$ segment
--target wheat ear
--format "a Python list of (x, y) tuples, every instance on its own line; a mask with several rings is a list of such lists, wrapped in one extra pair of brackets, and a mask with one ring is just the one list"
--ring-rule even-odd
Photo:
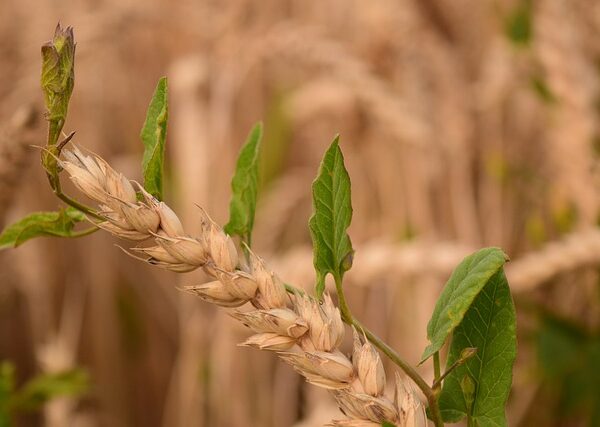
[[(215, 280), (199, 285), (187, 286), (183, 289), (209, 302), (225, 307), (239, 307), (249, 302), (255, 308), (249, 311), (234, 310), (230, 313), (256, 333), (240, 345), (276, 352), (281, 359), (288, 363), (310, 383), (330, 390), (347, 419), (331, 421), (333, 426), (375, 427), (386, 421), (402, 426), (410, 425), (423, 426), (427, 424), (424, 407), (418, 399), (410, 383), (404, 382), (397, 374), (394, 397), (385, 396), (386, 377), (381, 359), (374, 347), (355, 330), (352, 358), (347, 357), (339, 350), (344, 334), (344, 327), (339, 310), (327, 294), (322, 303), (300, 292), (288, 293), (282, 281), (268, 268), (262, 259), (250, 251), (247, 266), (240, 258), (232, 239), (200, 208), (201, 234), (195, 238), (186, 234), (181, 222), (173, 210), (147, 193), (139, 184), (131, 182), (100, 157), (92, 154), (88, 155), (76, 148), (64, 152), (64, 159), (59, 162), (75, 185), (86, 195), (99, 203), (100, 213), (106, 220), (95, 223), (101, 228), (119, 237), (136, 241), (152, 239), (154, 246), (133, 248), (130, 253), (148, 263), (179, 273), (201, 268)], [(143, 197), (138, 201), (135, 186)]]

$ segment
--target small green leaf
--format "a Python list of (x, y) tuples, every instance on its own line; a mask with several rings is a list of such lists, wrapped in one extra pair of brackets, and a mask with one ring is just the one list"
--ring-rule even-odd
[(330, 273), (339, 280), (352, 264), (353, 250), (350, 238), (346, 231), (350, 224), (352, 215), (350, 178), (344, 164), (344, 160), (339, 144), (339, 136), (336, 137), (325, 154), (320, 166), (318, 175), (312, 185), (313, 205), (314, 212), (309, 222), (309, 226), (313, 242), (314, 264), (317, 274), (317, 284), (316, 289), (317, 297), (321, 297), (324, 290), (326, 274)]
[(507, 256), (498, 248), (485, 248), (465, 258), (454, 271), (445, 286), (437, 302), (433, 313), (427, 327), (427, 333), (430, 344), (423, 353), (421, 363), (436, 352), (440, 350), (447, 338), (462, 321), (465, 314), (474, 300), (489, 280), (506, 262)]
[(505, 24), (505, 32), (507, 36), (515, 45), (522, 46), (526, 46), (530, 44), (533, 32), (533, 21), (532, 4), (531, 0), (520, 0), (520, 2), (511, 13), (507, 16)]
[(384, 421), (381, 423), (381, 427), (396, 427), (396, 425), (392, 423), (387, 421)]
[(504, 273), (501, 268), (489, 280), (470, 306), (462, 321), (454, 331), (446, 366), (451, 366), (461, 355), (465, 347), (476, 347), (479, 351), (462, 365), (455, 368), (445, 379), (440, 397), (440, 408), (444, 422), (457, 422), (465, 416), (470, 415), (475, 425), (482, 427), (506, 426), (505, 407), (512, 381), (512, 369), (516, 355), (516, 314), (509, 287)]
[(70, 207), (56, 212), (36, 212), (29, 215), (17, 222), (7, 227), (0, 235), (0, 250), (4, 249), (17, 247), (26, 241), (33, 238), (43, 236), (70, 237), (74, 237), (73, 228), (75, 224), (85, 220), (85, 215), (79, 211)]
[(229, 221), (224, 228), (225, 232), (231, 235), (238, 235), (250, 246), (255, 214), (258, 189), (258, 175), (260, 146), (263, 132), (261, 123), (257, 123), (248, 136), (244, 145), (241, 149), (237, 160), (235, 173), (231, 183), (232, 193), (230, 204), (230, 217)]
[(163, 179), (163, 167), (168, 115), (167, 84), (167, 77), (162, 77), (158, 83), (147, 111), (146, 119), (143, 127), (140, 136), (145, 148), (142, 161), (144, 184), (144, 188), (151, 194), (160, 200), (162, 199)]
[(23, 386), (14, 398), (13, 403), (14, 407), (20, 410), (30, 411), (39, 409), (46, 402), (54, 398), (62, 396), (77, 396), (81, 395), (87, 391), (89, 387), (89, 377), (86, 371), (78, 368), (58, 373), (40, 375), (32, 379)]

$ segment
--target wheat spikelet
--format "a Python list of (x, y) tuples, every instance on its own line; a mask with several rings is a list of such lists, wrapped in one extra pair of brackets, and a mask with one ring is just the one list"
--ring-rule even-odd
[(256, 332), (241, 345), (276, 352), (281, 359), (288, 363), (310, 383), (331, 390), (338, 404), (348, 419), (332, 421), (332, 426), (360, 426), (379, 425), (386, 420), (400, 425), (427, 425), (424, 409), (412, 390), (397, 376), (395, 398), (385, 397), (384, 392), (386, 380), (382, 362), (376, 350), (354, 330), (354, 353), (350, 359), (339, 350), (344, 334), (344, 327), (339, 310), (327, 294), (322, 304), (310, 297), (297, 292), (289, 296), (282, 281), (269, 269), (261, 258), (249, 251), (249, 265), (244, 265), (231, 238), (200, 209), (202, 232), (198, 238), (186, 234), (178, 217), (168, 206), (152, 197), (139, 184), (135, 184), (142, 195), (142, 200), (138, 202), (134, 185), (121, 174), (116, 172), (101, 157), (85, 154), (76, 148), (65, 153), (60, 163), (75, 185), (85, 194), (100, 204), (102, 215), (107, 219), (96, 224), (119, 237), (135, 241), (153, 239), (154, 246), (132, 249), (133, 255), (147, 262), (172, 271), (181, 272), (201, 268), (215, 280), (201, 285), (188, 286), (184, 289), (211, 303), (226, 307), (239, 307), (249, 302), (255, 309), (248, 311), (234, 311), (230, 314)]

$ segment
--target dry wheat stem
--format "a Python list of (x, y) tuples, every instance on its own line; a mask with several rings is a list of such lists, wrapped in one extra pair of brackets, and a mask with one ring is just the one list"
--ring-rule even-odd
[[(365, 336), (354, 330), (353, 355), (349, 358), (339, 350), (344, 334), (344, 327), (339, 310), (327, 294), (322, 304), (299, 291), (289, 296), (282, 281), (266, 265), (262, 259), (249, 250), (248, 259), (241, 259), (231, 238), (200, 208), (199, 213), (202, 229), (200, 236), (191, 236), (186, 233), (178, 217), (166, 204), (155, 199), (138, 184), (130, 181), (112, 169), (108, 163), (96, 155), (87, 155), (76, 148), (63, 152), (64, 158), (60, 163), (78, 189), (100, 204), (100, 214), (105, 220), (94, 223), (99, 227), (119, 237), (134, 241), (153, 240), (153, 246), (135, 247), (130, 250), (132, 255), (148, 263), (176, 272), (184, 272), (201, 268), (214, 280), (203, 284), (183, 287), (185, 291), (192, 293), (204, 300), (228, 308), (237, 308), (249, 303), (254, 307), (249, 311), (233, 310), (230, 314), (256, 333), (240, 345), (275, 351), (281, 359), (288, 363), (310, 383), (331, 391), (346, 419), (332, 421), (332, 426), (379, 426), (385, 420), (398, 426), (413, 425), (423, 426), (427, 424), (424, 407), (417, 398), (411, 384), (396, 376), (394, 397), (385, 395), (386, 377), (379, 354)], [(136, 188), (142, 195), (142, 201), (137, 199)]]

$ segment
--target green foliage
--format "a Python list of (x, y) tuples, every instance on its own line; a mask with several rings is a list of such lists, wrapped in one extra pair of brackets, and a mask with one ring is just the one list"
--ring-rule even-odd
[(13, 406), (16, 410), (27, 411), (32, 411), (37, 410), (48, 401), (54, 398), (64, 396), (80, 396), (88, 390), (89, 386), (89, 378), (86, 371), (78, 368), (56, 373), (38, 375), (26, 383), (16, 394), (13, 399)]
[(531, 76), (530, 84), (532, 89), (537, 96), (542, 101), (547, 104), (554, 104), (558, 101), (557, 97), (550, 87), (547, 82), (543, 77), (538, 75)]
[(16, 412), (39, 410), (43, 404), (52, 399), (63, 396), (79, 396), (85, 393), (89, 388), (89, 380), (87, 372), (81, 369), (77, 368), (57, 373), (47, 374), (41, 374), (31, 379), (19, 389), (15, 389), (15, 369), (12, 363), (5, 361), (0, 363), (0, 427), (11, 427), (11, 416)]
[(288, 96), (283, 92), (275, 94), (270, 101), (266, 114), (265, 121), (269, 126), (265, 128), (264, 133), (260, 156), (259, 191), (263, 188), (267, 186), (280, 175), (284, 166), (285, 158), (289, 150), (292, 132), (292, 127), (290, 118), (285, 107), (285, 102)]
[(550, 415), (558, 421), (567, 422), (568, 416), (577, 413), (582, 417), (588, 418), (588, 425), (600, 425), (600, 369), (600, 331), (589, 331), (582, 327), (548, 312), (544, 312), (541, 317), (541, 325), (535, 336), (540, 374), (545, 385), (544, 390), (555, 397), (558, 404), (557, 413)]
[(85, 215), (72, 207), (68, 207), (57, 212), (38, 212), (32, 213), (15, 223), (7, 227), (0, 235), (0, 250), (4, 249), (17, 247), (30, 239), (43, 236), (68, 237), (76, 237), (77, 233), (73, 232), (73, 227), (77, 223), (85, 220)]
[(515, 45), (522, 46), (526, 46), (530, 44), (533, 33), (533, 28), (532, 7), (531, 0), (520, 0), (519, 4), (510, 12), (505, 21), (505, 32), (507, 36)]
[(485, 248), (465, 258), (454, 271), (445, 286), (437, 302), (427, 328), (427, 333), (431, 344), (426, 348), (422, 356), (421, 363), (440, 349), (450, 334), (463, 320), (465, 314), (477, 296), (494, 275), (499, 271), (507, 260), (507, 256), (499, 248)]
[(396, 427), (396, 425), (387, 421), (383, 421), (381, 424), (381, 427)]
[(229, 221), (224, 228), (225, 232), (231, 235), (239, 235), (250, 247), (251, 241), (251, 235), (254, 223), (255, 214), (258, 190), (258, 180), (259, 158), (260, 146), (263, 132), (261, 123), (257, 123), (249, 134), (245, 143), (241, 149), (237, 160), (235, 173), (231, 183), (232, 193), (230, 204), (230, 217)]
[(331, 273), (339, 282), (345, 272), (352, 267), (353, 250), (351, 241), (346, 231), (350, 224), (352, 215), (350, 178), (344, 164), (344, 160), (339, 144), (339, 138), (337, 135), (325, 154), (320, 166), (318, 175), (312, 186), (313, 205), (314, 213), (310, 219), (309, 224), (314, 250), (314, 264), (317, 274), (316, 293), (320, 299), (324, 290), (326, 274)]
[(168, 102), (167, 77), (162, 77), (158, 83), (148, 108), (146, 118), (140, 136), (145, 148), (142, 163), (144, 183), (144, 188), (157, 199), (162, 200), (163, 180), (163, 171), (165, 144), (167, 130), (168, 112)]
[(447, 368), (462, 357), (463, 350), (468, 347), (478, 348), (477, 353), (463, 364), (455, 368), (445, 379), (440, 397), (440, 408), (445, 422), (456, 422), (468, 415), (474, 424), (481, 427), (506, 425), (505, 406), (511, 386), (513, 365), (516, 355), (516, 314), (509, 287), (501, 267), (487, 282), (471, 304), (462, 321), (454, 331), (447, 362)]

